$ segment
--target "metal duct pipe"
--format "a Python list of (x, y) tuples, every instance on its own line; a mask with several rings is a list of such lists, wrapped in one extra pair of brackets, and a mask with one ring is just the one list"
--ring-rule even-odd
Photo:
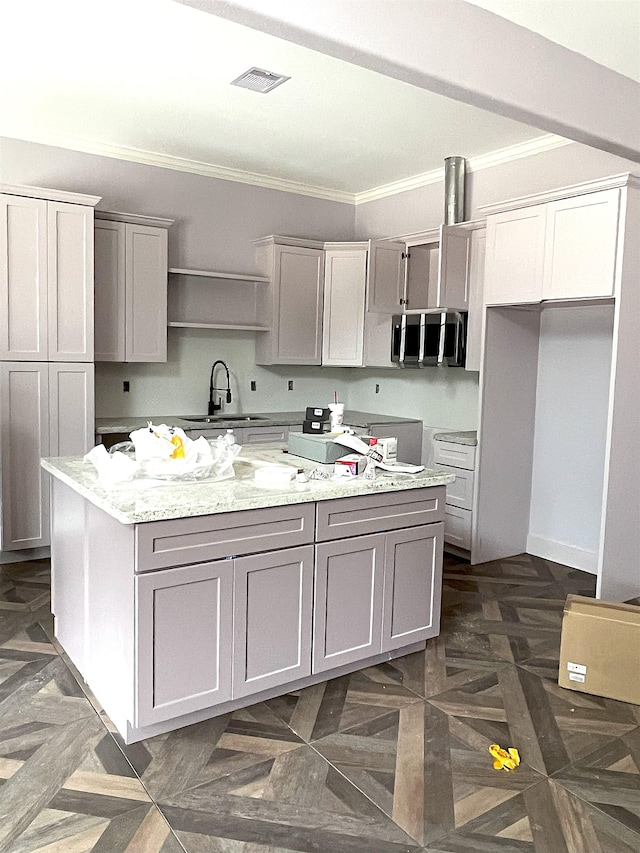
[(450, 225), (465, 221), (465, 184), (466, 162), (465, 158), (457, 156), (445, 158), (445, 207), (444, 224)]

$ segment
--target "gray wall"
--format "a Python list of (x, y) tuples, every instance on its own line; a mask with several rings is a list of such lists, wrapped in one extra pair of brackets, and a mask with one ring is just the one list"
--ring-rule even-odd
[[(402, 235), (439, 226), (443, 215), (443, 187), (441, 183), (354, 207), (349, 205), (47, 146), (0, 138), (0, 182), (41, 186), (103, 195), (100, 208), (168, 217), (177, 220), (170, 232), (170, 265), (254, 273), (251, 240), (271, 233), (323, 239), (343, 240)], [(203, 412), (208, 394), (208, 374), (214, 358), (224, 358), (231, 368), (234, 400), (228, 411), (273, 411), (298, 410), (332, 400), (334, 389), (350, 408), (420, 418), (429, 426), (456, 429), (473, 429), (477, 424), (477, 374), (449, 368), (406, 371), (304, 367), (271, 368), (255, 367), (255, 333), (170, 329), (168, 363), (156, 365), (97, 364), (96, 372), (96, 410), (98, 416), (196, 414)], [(467, 184), (468, 218), (476, 218), (479, 205), (626, 171), (640, 171), (636, 164), (584, 146), (573, 144), (469, 174)], [(131, 393), (123, 394), (122, 381), (130, 380)], [(257, 392), (249, 391), (250, 380), (257, 381)], [(288, 379), (294, 379), (294, 391), (287, 391)]]

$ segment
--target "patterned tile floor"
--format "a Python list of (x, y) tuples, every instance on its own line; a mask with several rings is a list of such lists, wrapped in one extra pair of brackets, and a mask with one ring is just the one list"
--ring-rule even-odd
[[(107, 719), (93, 707), (51, 636), (48, 561), (0, 566), (0, 853), (410, 853), (638, 853), (640, 849), (640, 707), (561, 689), (556, 685), (562, 608), (568, 592), (593, 595), (594, 577), (541, 559), (525, 555), (474, 567), (447, 557), (445, 566), (442, 634), (423, 651), (127, 747)], [(494, 772), (487, 747), (492, 742), (519, 747), (523, 762), (514, 773)]]

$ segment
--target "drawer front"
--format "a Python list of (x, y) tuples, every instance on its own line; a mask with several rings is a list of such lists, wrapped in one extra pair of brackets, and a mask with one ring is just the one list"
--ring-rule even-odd
[(243, 439), (242, 443), (245, 445), (249, 444), (273, 442), (285, 442), (288, 436), (289, 426), (281, 426), (261, 427), (243, 427)]
[(439, 469), (455, 475), (456, 479), (453, 483), (446, 484), (446, 504), (469, 510), (473, 509), (473, 496), (474, 472), (468, 470), (440, 464)]
[(475, 469), (475, 464), (476, 446), (442, 441), (434, 441), (434, 462), (438, 465), (448, 465), (453, 467), (471, 470)]
[(137, 571), (141, 572), (156, 569), (201, 562), (233, 556), (267, 551), (313, 543), (314, 526), (314, 504), (308, 503), (281, 507), (275, 507), (139, 524), (136, 528)]
[(471, 527), (472, 515), (471, 511), (451, 506), (447, 506), (445, 510), (445, 527), (444, 542), (466, 550), (471, 550)]
[(320, 542), (416, 526), (444, 520), (445, 502), (445, 486), (436, 486), (428, 488), (323, 501), (317, 502), (316, 541)]

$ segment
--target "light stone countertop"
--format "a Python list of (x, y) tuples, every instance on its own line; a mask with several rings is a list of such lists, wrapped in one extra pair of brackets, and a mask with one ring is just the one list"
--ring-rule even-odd
[[(246, 413), (224, 413), (217, 416), (214, 422), (186, 420), (198, 415), (156, 415), (148, 417), (126, 416), (114, 418), (97, 418), (95, 422), (95, 434), (126, 433), (146, 426), (150, 419), (155, 425), (162, 423), (179, 426), (186, 431), (190, 429), (224, 429), (232, 427), (287, 426), (301, 425), (305, 418), (305, 410), (297, 411)], [(367, 428), (371, 426), (392, 423), (420, 423), (417, 419), (346, 410), (344, 414), (344, 423), (350, 426)], [(257, 420), (243, 420), (248, 417), (255, 417)]]
[(80, 457), (62, 457), (42, 459), (41, 464), (44, 469), (95, 505), (122, 523), (129, 524), (309, 502), (443, 485), (455, 481), (453, 474), (426, 469), (417, 474), (389, 473), (377, 469), (375, 481), (368, 481), (361, 476), (343, 480), (311, 480), (306, 484), (297, 484), (295, 480), (283, 487), (269, 488), (256, 485), (254, 478), (255, 468), (265, 464), (290, 465), (307, 473), (319, 466), (333, 473), (333, 465), (321, 466), (314, 462), (283, 452), (283, 445), (263, 444), (244, 448), (234, 464), (236, 475), (233, 479), (218, 481), (178, 482), (135, 480), (112, 487), (101, 485), (93, 464)]
[(465, 445), (469, 445), (473, 446), (477, 445), (477, 433), (474, 429), (473, 431), (463, 431), (441, 432), (435, 433), (433, 437), (433, 441), (445, 441)]

